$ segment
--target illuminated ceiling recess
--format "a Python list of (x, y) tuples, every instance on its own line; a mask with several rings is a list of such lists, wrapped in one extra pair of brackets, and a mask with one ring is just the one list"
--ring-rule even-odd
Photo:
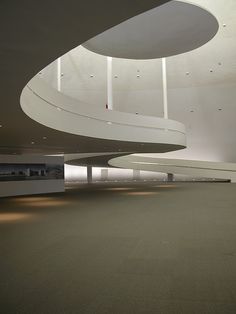
[(219, 25), (215, 17), (208, 11), (196, 5), (179, 1), (170, 1), (163, 5), (136, 16), (98, 35), (89, 40), (83, 44), (84, 47), (96, 53), (107, 56), (131, 59), (151, 59), (172, 56), (190, 51), (200, 47), (206, 43), (214, 37), (218, 31)]

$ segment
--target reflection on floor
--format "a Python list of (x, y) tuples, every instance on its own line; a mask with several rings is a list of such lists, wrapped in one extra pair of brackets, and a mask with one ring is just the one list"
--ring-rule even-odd
[(222, 183), (184, 183), (162, 184), (148, 183), (117, 183), (69, 186), (65, 194), (8, 198), (0, 199), (0, 267), (1, 271), (0, 290), (0, 312), (5, 314), (12, 313), (45, 314), (61, 313), (118, 314), (161, 313), (200, 314), (204, 313), (223, 314), (236, 314), (236, 184)]

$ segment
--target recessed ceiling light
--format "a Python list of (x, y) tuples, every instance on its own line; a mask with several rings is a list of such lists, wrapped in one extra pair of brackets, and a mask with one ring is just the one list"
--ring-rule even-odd
[(118, 78), (118, 76), (116, 75), (113, 77)]
[(92, 74), (89, 76), (92, 78), (95, 76)]
[(137, 75), (137, 78), (140, 78), (140, 75)]
[(226, 27), (226, 24), (224, 22), (223, 27)]
[(191, 72), (186, 72), (186, 75), (189, 75), (190, 73)]
[(36, 143), (33, 141), (31, 141), (32, 146), (34, 144)]
[(48, 138), (45, 136), (42, 138), (45, 140)]

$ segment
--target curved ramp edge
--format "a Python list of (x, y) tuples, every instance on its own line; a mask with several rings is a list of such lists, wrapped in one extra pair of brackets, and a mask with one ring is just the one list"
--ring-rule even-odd
[(48, 127), (71, 134), (101, 139), (140, 143), (154, 143), (158, 152), (158, 145), (166, 145), (166, 151), (181, 149), (186, 147), (186, 139), (185, 126), (181, 123), (173, 120), (155, 117), (138, 115), (111, 110), (95, 108), (65, 95), (57, 91), (38, 77), (34, 77), (23, 90), (20, 101), (23, 111), (34, 120)]
[(112, 159), (108, 162), (110, 166), (121, 168), (140, 170), (158, 172), (178, 174), (188, 175), (193, 176), (200, 177), (223, 179), (228, 179), (232, 182), (236, 182), (236, 163), (228, 163), (205, 161), (188, 160), (174, 159), (161, 158), (149, 157), (140, 155), (132, 155), (117, 157)]

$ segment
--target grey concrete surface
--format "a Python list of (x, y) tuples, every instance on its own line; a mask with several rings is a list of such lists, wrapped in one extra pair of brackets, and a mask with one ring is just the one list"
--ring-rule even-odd
[(217, 314), (236, 314), (236, 185), (227, 183), (164, 183), (149, 183), (73, 185), (69, 186), (65, 194), (54, 194), (0, 199), (0, 312), (4, 314), (86, 313), (132, 314), (147, 313), (176, 314), (208, 313)]

